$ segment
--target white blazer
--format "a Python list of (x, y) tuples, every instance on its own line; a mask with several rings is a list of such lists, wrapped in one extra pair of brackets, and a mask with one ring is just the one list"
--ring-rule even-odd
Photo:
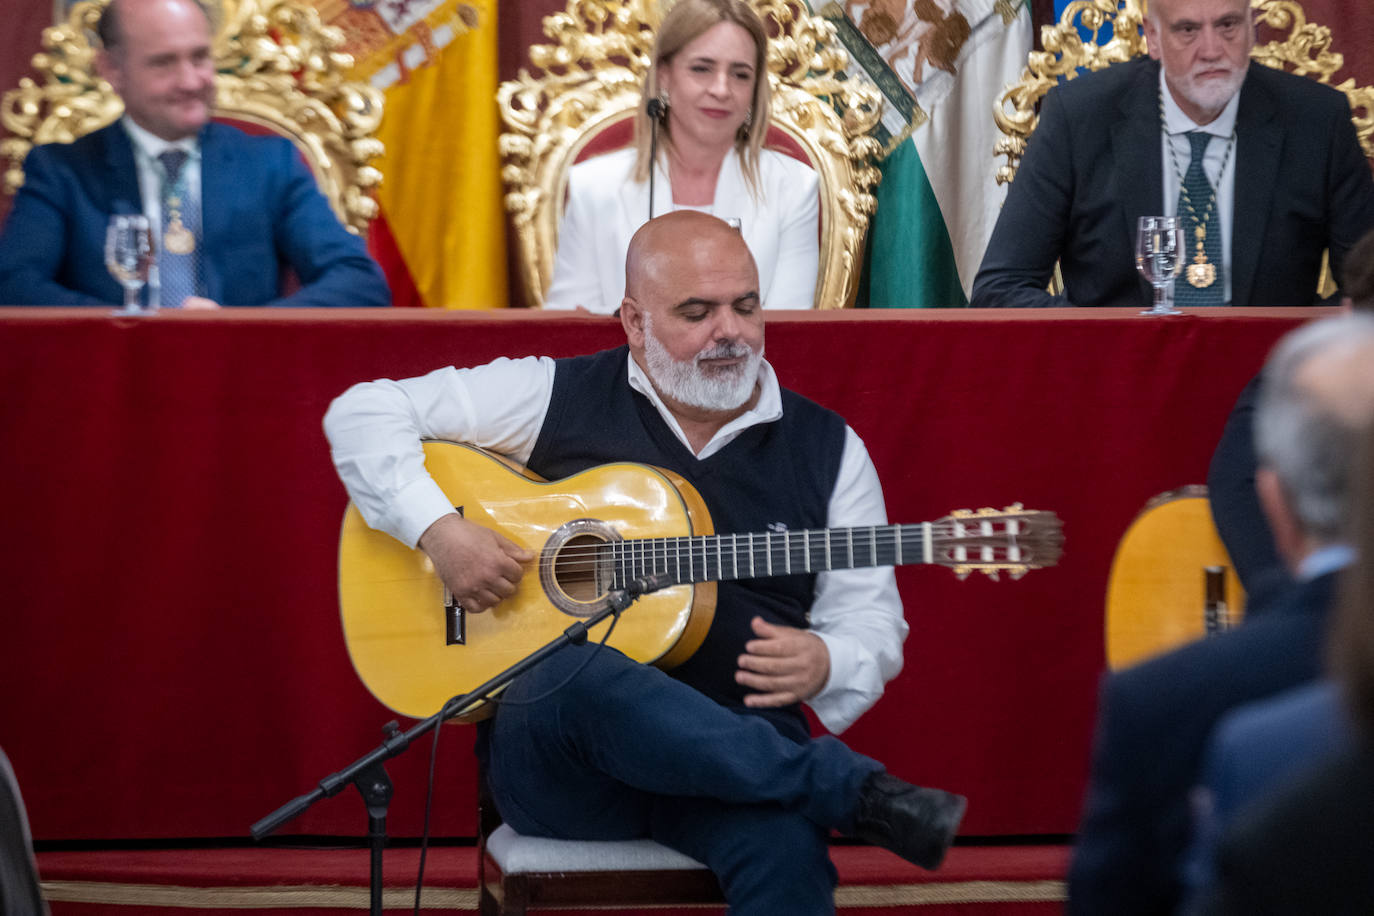
[[(760, 162), (760, 193), (757, 199), (749, 192), (738, 153), (732, 149), (720, 168), (713, 205), (697, 208), (723, 219), (738, 218), (743, 236), (758, 266), (761, 302), (768, 308), (813, 308), (819, 256), (819, 217), (818, 176), (813, 169), (792, 157), (769, 150), (762, 151)], [(552, 283), (545, 299), (545, 308), (574, 308), (580, 305), (593, 313), (613, 313), (624, 298), (626, 254), (631, 236), (649, 217), (649, 184), (632, 181), (636, 150), (628, 147), (578, 163), (570, 170), (568, 199), (560, 230)], [(669, 177), (660, 163), (655, 172), (655, 216), (674, 210)]]

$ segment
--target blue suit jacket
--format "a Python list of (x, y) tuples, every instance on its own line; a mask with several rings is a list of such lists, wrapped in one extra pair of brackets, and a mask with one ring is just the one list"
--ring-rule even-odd
[(1196, 823), (1194, 842), (1189, 854), (1187, 881), (1194, 890), (1208, 887), (1215, 879), (1213, 858), (1218, 837), (1244, 812), (1263, 806), (1277, 791), (1329, 755), (1350, 745), (1352, 729), (1344, 711), (1337, 686), (1332, 680), (1319, 680), (1241, 707), (1227, 714), (1217, 725), (1208, 743), (1200, 783), (1207, 788), (1210, 804)]
[(1298, 777), (1265, 803), (1244, 811), (1222, 838), (1217, 857), (1218, 882), (1193, 913), (1226, 916), (1284, 916), (1303, 912), (1331, 916), (1368, 916), (1374, 897), (1374, 830), (1374, 743), (1359, 739)]
[[(342, 227), (291, 143), (279, 137), (251, 137), (232, 127), (211, 123), (201, 130), (202, 175), (203, 265), (206, 297), (226, 306), (389, 306), (391, 297), (379, 267), (367, 253), (362, 240)], [(0, 239), (0, 305), (114, 305), (122, 302), (122, 290), (105, 268), (103, 253), (105, 228), (111, 213), (143, 211), (132, 146), (126, 131), (118, 122), (70, 143), (35, 146), (25, 161), (25, 183), (17, 195)], [(301, 283), (299, 290), (282, 299), (280, 286), (287, 267)]]
[[(1068, 81), (1047, 94), (1036, 129), (996, 225), (974, 285), (972, 307), (1043, 306), (1150, 306), (1150, 286), (1136, 274), (1134, 254), (1135, 225), (1140, 215), (1158, 215), (1163, 201), (1158, 62), (1143, 57)], [(1314, 305), (1323, 249), (1329, 248), (1337, 279), (1345, 252), (1374, 224), (1374, 184), (1352, 123), (1345, 95), (1312, 80), (1251, 63), (1240, 93), (1236, 122), (1235, 185), (1232, 242), (1232, 294), (1234, 305)], [(1066, 294), (1052, 297), (1045, 291), (1057, 259), (1061, 265)]]
[(1334, 596), (1336, 573), (1298, 584), (1271, 605), (1262, 617), (1248, 621), (1237, 630), (1192, 644), (1104, 679), (1090, 785), (1070, 870), (1068, 913), (1161, 914), (1175, 911), (1183, 891), (1180, 872), (1192, 825), (1187, 796), (1198, 778), (1206, 741), (1215, 723), (1232, 708), (1318, 678), (1321, 671), (1325, 621)]

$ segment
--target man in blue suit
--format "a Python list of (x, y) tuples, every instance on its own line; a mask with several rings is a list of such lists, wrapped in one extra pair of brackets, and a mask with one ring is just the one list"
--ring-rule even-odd
[[(1150, 306), (1152, 288), (1136, 273), (1134, 245), (1138, 217), (1176, 214), (1184, 225), (1188, 271), (1174, 283), (1177, 305), (1314, 305), (1324, 249), (1338, 278), (1345, 253), (1374, 223), (1374, 183), (1357, 139), (1347, 98), (1335, 89), (1249, 61), (1255, 36), (1249, 0), (1151, 0), (1144, 31), (1150, 55), (1070, 80), (1046, 94), (1039, 121), (990, 240), (972, 292), (973, 307)], [(1064, 294), (1046, 292), (1057, 260), (1063, 270)]]
[(1356, 313), (1305, 325), (1285, 338), (1266, 365), (1264, 387), (1256, 416), (1257, 490), (1280, 552), (1297, 582), (1258, 616), (1231, 632), (1192, 644), (1104, 679), (1090, 784), (1069, 875), (1069, 914), (1172, 914), (1181, 899), (1183, 857), (1190, 833), (1190, 791), (1198, 780), (1206, 741), (1213, 727), (1231, 709), (1320, 677), (1327, 613), (1333, 602), (1338, 573), (1352, 558), (1345, 540), (1352, 486), (1351, 474), (1361, 435), (1374, 414), (1374, 317)]
[[(122, 290), (104, 266), (105, 229), (112, 213), (146, 213), (152, 222), (158, 263), (149, 292), (162, 307), (210, 309), (226, 306), (388, 306), (391, 300), (383, 275), (360, 241), (340, 224), (290, 141), (275, 137), (250, 137), (233, 128), (210, 122), (215, 90), (210, 20), (196, 0), (113, 0), (101, 19), (97, 68), (124, 100), (125, 114), (118, 122), (71, 143), (39, 145), (26, 157), (24, 182), (0, 237), (0, 303), (15, 305), (108, 305), (122, 302)], [(299, 282), (298, 290), (283, 296), (282, 280), (288, 270)]]

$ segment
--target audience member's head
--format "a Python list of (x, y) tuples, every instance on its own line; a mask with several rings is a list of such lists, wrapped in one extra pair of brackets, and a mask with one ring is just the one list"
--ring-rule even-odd
[(97, 57), (97, 70), (123, 99), (126, 113), (137, 125), (165, 140), (174, 141), (195, 135), (210, 119), (215, 93), (215, 66), (211, 45), (212, 31), (208, 12), (195, 0), (113, 0), (102, 14), (96, 30), (103, 47)]
[(1196, 124), (1207, 124), (1214, 120), (1238, 91), (1246, 75), (1255, 38), (1250, 0), (1149, 0), (1144, 31), (1150, 56), (1161, 62), (1166, 83), (1175, 102)]
[(767, 75), (767, 31), (757, 12), (744, 0), (678, 0), (664, 17), (657, 31), (651, 65), (644, 79), (641, 107), (636, 120), (636, 143), (641, 155), (636, 180), (647, 178), (650, 124), (647, 112), (651, 100), (667, 101), (661, 122), (665, 140), (684, 135), (730, 139), (743, 156), (747, 171), (752, 174), (769, 127), (770, 93)]
[(719, 219), (697, 211), (685, 210), (668, 213), (644, 224), (630, 240), (626, 265), (626, 291), (620, 314), (631, 352), (674, 412), (732, 413), (743, 409), (754, 395), (764, 347), (764, 328), (755, 262), (739, 231)]
[(1352, 542), (1359, 558), (1347, 576), (1340, 605), (1334, 622), (1330, 647), (1336, 676), (1341, 681), (1355, 721), (1368, 739), (1374, 739), (1374, 425), (1364, 438), (1357, 479)]
[(1256, 447), (1259, 465), (1255, 479), (1261, 502), (1272, 527), (1279, 553), (1294, 571), (1303, 558), (1320, 547), (1344, 541), (1348, 536), (1349, 509), (1352, 499), (1352, 465), (1366, 426), (1374, 415), (1374, 315), (1351, 313), (1310, 323), (1287, 335), (1276, 348), (1265, 367), (1265, 380), (1255, 422)]

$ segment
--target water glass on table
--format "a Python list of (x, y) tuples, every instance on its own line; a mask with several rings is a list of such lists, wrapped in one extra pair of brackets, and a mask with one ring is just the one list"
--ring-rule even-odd
[(1166, 293), (1182, 271), (1185, 255), (1183, 229), (1178, 217), (1158, 216), (1141, 216), (1138, 221), (1136, 241), (1136, 265), (1139, 272), (1154, 287), (1153, 307), (1140, 313), (1146, 315), (1162, 315), (1181, 314), (1167, 304)]
[(115, 214), (110, 217), (107, 227), (105, 243), (105, 263), (109, 272), (120, 284), (124, 291), (123, 307), (117, 310), (115, 314), (142, 314), (156, 310), (153, 306), (143, 307), (139, 300), (140, 291), (147, 283), (154, 256), (150, 224), (144, 214)]

